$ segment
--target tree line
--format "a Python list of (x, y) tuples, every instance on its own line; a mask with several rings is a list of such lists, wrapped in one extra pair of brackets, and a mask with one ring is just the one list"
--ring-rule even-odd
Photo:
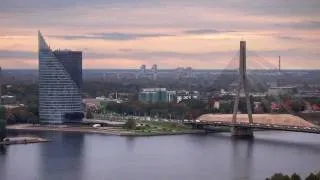
[[(148, 103), (144, 103), (137, 101), (132, 101), (121, 103), (102, 103), (100, 108), (97, 113), (114, 112), (119, 114), (141, 116), (147, 116), (164, 118), (173, 119), (197, 119), (200, 115), (210, 113), (220, 113), (229, 114), (233, 112), (234, 97), (230, 96), (231, 97), (223, 97), (218, 100), (210, 99), (208, 102), (197, 99), (190, 100), (186, 100), (179, 103), (158, 103), (152, 104)], [(250, 97), (251, 105), (251, 109), (254, 113), (254, 101), (261, 102), (262, 111), (258, 113), (296, 113), (304, 110), (304, 103), (302, 100), (283, 98), (279, 101), (279, 109), (275, 110), (271, 110), (271, 102), (276, 100), (272, 97), (268, 97), (263, 99), (259, 98)], [(245, 98), (240, 98), (239, 105), (239, 111), (242, 113), (248, 113), (247, 109), (246, 102)], [(219, 107), (215, 107), (215, 102), (219, 100)], [(92, 117), (91, 111), (86, 114)]]
[(180, 103), (164, 103), (150, 104), (144, 103), (137, 101), (128, 102), (124, 103), (102, 103), (101, 107), (97, 113), (114, 112), (120, 114), (128, 115), (143, 116), (147, 116), (163, 118), (172, 119), (193, 119), (205, 113), (209, 113), (209, 109), (207, 108), (205, 103), (199, 100), (190, 100), (192, 101), (187, 101)]
[[(290, 176), (285, 174), (279, 173), (277, 173), (275, 174), (269, 178), (266, 178), (266, 180), (303, 180), (300, 175), (299, 175), (295, 173)], [(311, 173), (304, 179), (306, 180), (320, 180), (320, 170), (317, 174)]]

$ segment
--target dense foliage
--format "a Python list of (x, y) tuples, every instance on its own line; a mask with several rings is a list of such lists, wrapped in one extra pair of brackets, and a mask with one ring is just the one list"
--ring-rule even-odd
[(5, 108), (4, 107), (0, 107), (0, 141), (4, 141), (3, 140), (6, 136), (6, 123), (4, 119)]
[(14, 107), (16, 108), (7, 109), (5, 115), (6, 113), (5, 118), (6, 119), (8, 124), (21, 123), (33, 123), (33, 124), (38, 122), (38, 117), (33, 114), (29, 109), (30, 108), (22, 107)]
[(114, 112), (120, 114), (130, 115), (145, 116), (143, 115), (154, 117), (158, 117), (170, 119), (182, 119), (186, 118), (193, 119), (203, 114), (208, 112), (207, 106), (204, 102), (197, 100), (193, 100), (191, 101), (185, 102), (177, 104), (178, 103), (168, 103), (148, 104), (142, 103), (137, 101), (124, 103), (118, 104), (120, 103), (108, 103), (102, 105), (102, 111), (107, 112), (105, 111)]
[[(99, 81), (95, 80), (89, 80), (84, 82), (84, 97), (108, 96), (110, 93), (121, 92), (131, 94), (127, 102), (120, 104), (115, 103), (105, 104), (101, 110), (103, 112), (109, 111), (121, 114), (125, 114), (158, 117), (170, 119), (194, 119), (205, 113), (232, 113), (234, 100), (234, 96), (220, 96), (216, 91), (228, 87), (232, 78), (231, 74), (229, 75), (224, 75), (217, 80), (214, 85), (209, 82), (202, 82), (202, 80), (187, 79), (173, 80), (159, 80), (155, 81), (151, 80), (136, 80), (124, 81), (115, 80), (111, 81), (103, 80)], [(6, 116), (7, 123), (34, 123), (38, 122), (38, 97), (37, 84), (28, 84), (23, 83), (19, 84), (14, 84), (8, 88), (3, 88), (3, 94), (12, 95), (16, 96), (17, 105), (23, 104), (23, 106), (10, 109)], [(141, 89), (148, 87), (165, 87), (170, 90), (175, 89), (197, 90), (203, 94), (208, 93), (207, 101), (194, 100), (177, 103), (145, 104), (138, 102), (137, 95)], [(253, 109), (253, 102), (261, 102), (262, 110), (258, 113), (296, 113), (304, 110), (306, 101), (311, 103), (320, 105), (320, 99), (300, 99), (288, 96), (278, 97), (270, 97), (251, 97), (251, 104)], [(247, 112), (245, 99), (241, 98), (239, 104), (239, 110), (242, 114)], [(280, 107), (276, 110), (271, 110), (271, 102), (276, 102)], [(214, 101), (219, 101), (221, 106), (217, 109), (214, 109)], [(86, 112), (86, 118), (93, 118), (92, 112)]]
[(93, 119), (94, 117), (93, 113), (91, 109), (88, 109), (86, 113), (86, 119)]
[[(289, 175), (285, 175), (281, 173), (277, 173), (275, 174), (271, 177), (270, 178), (266, 178), (266, 180), (301, 180), (303, 179), (299, 175), (295, 173), (290, 176)], [(320, 171), (316, 174), (311, 173), (310, 175), (305, 178), (305, 180), (320, 180)]]
[(136, 121), (133, 119), (128, 119), (124, 125), (124, 128), (130, 130), (134, 130), (136, 127)]

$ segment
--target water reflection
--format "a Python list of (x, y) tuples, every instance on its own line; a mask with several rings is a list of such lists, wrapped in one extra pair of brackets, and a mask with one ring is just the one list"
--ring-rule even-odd
[(135, 138), (137, 137), (128, 136), (130, 137), (126, 137), (126, 141), (127, 149), (129, 152), (133, 152), (135, 147)]
[(254, 139), (232, 139), (231, 147), (232, 151), (232, 157), (231, 161), (233, 172), (232, 170), (233, 177), (231, 177), (235, 180), (239, 180), (243, 179), (244, 180), (251, 180), (252, 172), (251, 174), (252, 164), (253, 147)]
[(7, 147), (4, 145), (0, 145), (0, 154), (6, 154), (7, 150)]
[(83, 165), (83, 150), (84, 134), (72, 133), (45, 133), (42, 135), (52, 140), (52, 142), (44, 144), (41, 148), (41, 156), (39, 160), (40, 166), (41, 166), (40, 171), (40, 178), (38, 179), (55, 180), (60, 179), (62, 175), (64, 179), (75, 179), (80, 180), (82, 179)]

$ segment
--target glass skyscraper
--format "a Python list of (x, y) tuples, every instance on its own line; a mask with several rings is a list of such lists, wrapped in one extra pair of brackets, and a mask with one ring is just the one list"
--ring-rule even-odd
[(41, 123), (52, 123), (56, 124), (65, 123), (74, 123), (82, 121), (83, 117), (82, 98), (82, 52), (80, 51), (60, 50), (52, 51), (45, 41), (40, 32), (38, 32), (38, 41), (39, 45), (38, 49), (39, 55), (39, 116)]

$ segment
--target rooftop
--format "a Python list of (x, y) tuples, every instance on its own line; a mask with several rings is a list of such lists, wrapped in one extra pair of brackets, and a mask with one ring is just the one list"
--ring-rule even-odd
[(281, 87), (271, 87), (268, 89), (293, 89), (297, 87), (294, 86), (285, 86)]

